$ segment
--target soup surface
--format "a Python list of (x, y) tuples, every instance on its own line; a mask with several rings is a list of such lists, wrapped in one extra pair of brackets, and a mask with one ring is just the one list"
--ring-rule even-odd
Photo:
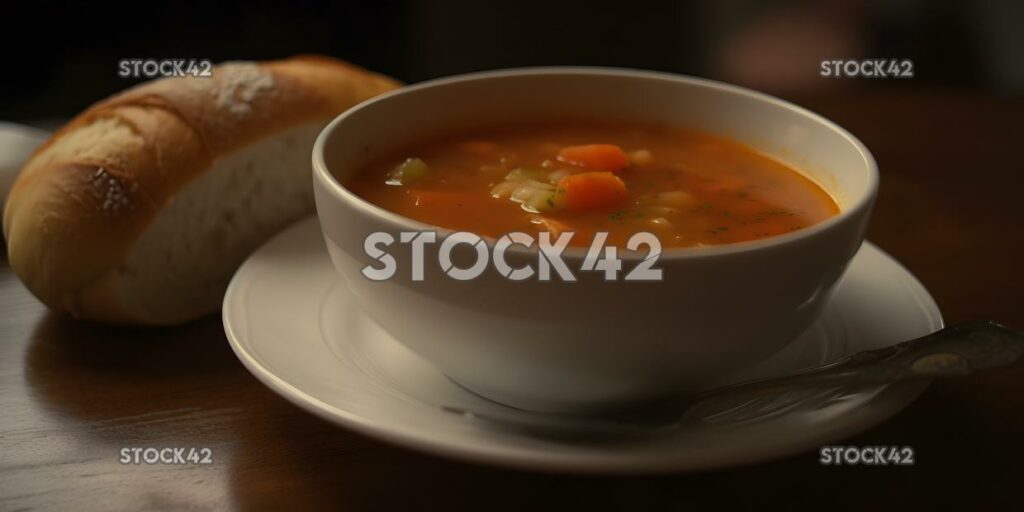
[(345, 184), (350, 190), (374, 204), (404, 216), (441, 227), (497, 238), (509, 232), (575, 232), (570, 245), (589, 246), (595, 232), (608, 232), (608, 244), (622, 246), (636, 232), (654, 232), (665, 248), (725, 244), (771, 237), (813, 225), (838, 213), (838, 205), (823, 189), (793, 169), (738, 142), (692, 130), (662, 126), (613, 123), (548, 123), (507, 127), (463, 133), (424, 142), (372, 163)]

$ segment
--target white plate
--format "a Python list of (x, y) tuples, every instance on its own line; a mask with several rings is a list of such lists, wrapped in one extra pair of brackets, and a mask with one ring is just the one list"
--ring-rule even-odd
[(38, 146), (42, 144), (49, 136), (49, 132), (30, 127), (4, 121), (0, 121), (0, 206), (4, 203), (8, 191), (21, 167)]
[[(316, 218), (307, 219), (282, 232), (252, 255), (239, 269), (226, 292), (223, 309), (224, 328), (234, 351), (249, 370), (273, 390), (299, 406), (330, 421), (374, 437), (424, 451), (486, 463), (545, 470), (618, 473), (705, 469), (752, 462), (819, 447), (861, 431), (885, 420), (910, 403), (926, 386), (920, 383), (896, 385), (841, 396), (819, 397), (814, 403), (768, 407), (760, 414), (739, 422), (705, 422), (669, 435), (613, 442), (553, 440), (443, 411), (445, 405), (481, 412), (494, 411), (516, 414), (514, 410), (468, 392), (390, 337), (360, 310), (328, 259)], [(943, 323), (937, 307), (923, 286), (897, 262), (867, 242), (851, 264), (822, 318), (802, 337), (758, 367), (722, 380), (726, 382), (771, 375), (828, 361), (852, 352), (883, 347), (941, 329)]]

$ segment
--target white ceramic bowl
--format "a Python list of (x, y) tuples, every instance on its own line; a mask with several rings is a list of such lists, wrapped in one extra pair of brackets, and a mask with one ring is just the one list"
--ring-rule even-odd
[[(319, 218), (331, 259), (364, 309), (392, 335), (465, 387), (502, 403), (535, 410), (584, 411), (615, 407), (672, 393), (696, 390), (725, 374), (757, 362), (781, 349), (813, 323), (861, 241), (877, 189), (877, 169), (871, 154), (856, 138), (830, 121), (792, 104), (746, 89), (702, 79), (634, 70), (579, 68), (540, 68), (469, 74), (406, 87), (361, 104), (329, 123), (316, 142), (313, 155), (315, 196)], [(828, 191), (840, 205), (841, 214), (811, 227), (765, 240), (704, 248), (667, 249), (662, 256), (663, 282), (604, 282), (598, 274), (582, 273), (578, 282), (509, 281), (490, 268), (478, 280), (460, 281), (442, 276), (434, 251), (422, 283), (410, 279), (410, 250), (397, 244), (389, 249), (400, 271), (388, 281), (370, 281), (359, 272), (366, 265), (380, 266), (363, 251), (369, 233), (435, 230), (441, 237), (450, 232), (409, 219), (367, 203), (342, 185), (371, 158), (439, 133), (532, 120), (561, 118), (620, 119), (690, 127), (734, 138), (790, 163)], [(513, 266), (536, 262), (536, 250), (514, 246), (507, 257)], [(586, 250), (572, 248), (564, 257), (571, 268), (578, 268)], [(640, 255), (626, 254), (625, 268), (631, 268)]]

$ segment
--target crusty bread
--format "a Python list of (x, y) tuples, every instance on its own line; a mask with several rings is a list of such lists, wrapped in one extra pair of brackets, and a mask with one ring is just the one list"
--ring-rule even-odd
[(216, 310), (231, 274), (246, 256), (271, 234), (313, 210), (310, 170), (312, 144), (321, 127), (334, 116), (361, 101), (397, 86), (396, 81), (323, 56), (295, 58), (265, 63), (228, 63), (215, 67), (212, 78), (168, 78), (145, 83), (93, 105), (54, 134), (25, 164), (8, 197), (2, 222), (11, 266), (29, 289), (48, 306), (80, 318), (111, 323), (165, 325), (181, 323)]

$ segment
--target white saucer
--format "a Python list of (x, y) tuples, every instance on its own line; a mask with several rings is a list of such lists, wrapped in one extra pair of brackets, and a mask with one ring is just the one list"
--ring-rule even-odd
[[(921, 383), (904, 384), (816, 400), (813, 405), (771, 407), (742, 421), (723, 424), (710, 421), (663, 436), (621, 441), (561, 441), (536, 436), (442, 410), (443, 405), (485, 413), (489, 411), (516, 414), (516, 410), (491, 402), (463, 389), (391, 338), (360, 310), (329, 261), (315, 217), (291, 226), (254, 253), (235, 275), (224, 298), (223, 315), (226, 334), (237, 356), (257, 378), (291, 402), (330, 421), (374, 437), (424, 451), (486, 463), (546, 470), (617, 473), (704, 469), (746, 463), (820, 447), (866, 429), (892, 416), (912, 401), (926, 386)], [(897, 262), (867, 242), (855, 258), (821, 319), (803, 337), (759, 366), (722, 382), (772, 375), (824, 362), (853, 352), (882, 347), (939, 330), (943, 325), (937, 306), (922, 285)]]
[(4, 203), (8, 192), (22, 166), (35, 150), (39, 146), (51, 135), (46, 131), (14, 123), (0, 121), (0, 206)]

